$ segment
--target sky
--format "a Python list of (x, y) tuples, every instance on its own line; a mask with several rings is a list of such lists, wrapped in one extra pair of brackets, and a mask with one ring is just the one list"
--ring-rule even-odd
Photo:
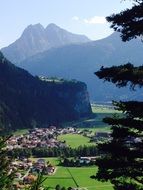
[(33, 24), (41, 23), (45, 28), (49, 23), (54, 23), (63, 28), (73, 33), (84, 34), (90, 38), (90, 39), (95, 40), (103, 38), (110, 35), (113, 31), (110, 27), (109, 23), (106, 22), (105, 17), (110, 15), (113, 13), (117, 13), (131, 6), (130, 0), (125, 1), (121, 0), (0, 0), (0, 8), (1, 6), (0, 15), (0, 48), (4, 47), (8, 45), (13, 42), (20, 37), (23, 31), (28, 25)]

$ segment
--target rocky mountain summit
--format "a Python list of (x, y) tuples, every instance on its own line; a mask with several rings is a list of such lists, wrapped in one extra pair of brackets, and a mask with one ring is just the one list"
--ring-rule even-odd
[(74, 34), (67, 31), (54, 24), (50, 24), (45, 28), (40, 24), (37, 24), (33, 25), (29, 25), (23, 32), (20, 38), (18, 39), (7, 47), (1, 49), (1, 50), (6, 57), (7, 58), (12, 62), (14, 63), (18, 63), (29, 57), (41, 52), (48, 50), (52, 48), (60, 47), (65, 45), (74, 44), (78, 44), (87, 42), (91, 41), (86, 37), (87, 36)]

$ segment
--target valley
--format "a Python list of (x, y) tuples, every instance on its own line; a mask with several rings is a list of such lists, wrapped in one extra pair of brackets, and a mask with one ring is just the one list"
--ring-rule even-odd
[[(11, 147), (15, 161), (14, 163), (16, 167), (23, 168), (18, 171), (16, 181), (21, 181), (19, 187), (23, 187), (22, 179), (25, 179), (24, 184), (29, 184), (33, 181), (29, 181), (29, 179), (36, 179), (31, 177), (37, 175), (36, 172), (40, 169), (41, 171), (43, 167), (47, 168), (44, 173), (45, 180), (43, 184), (51, 189), (49, 190), (54, 190), (57, 185), (67, 188), (71, 187), (77, 189), (95, 190), (94, 189), (102, 190), (105, 188), (108, 190), (113, 190), (111, 183), (105, 183), (99, 182), (91, 177), (96, 174), (97, 168), (95, 165), (95, 159), (99, 156), (96, 152), (96, 143), (105, 141), (110, 139), (110, 127), (106, 125), (102, 122), (103, 117), (110, 116), (113, 114), (117, 114), (120, 115), (120, 112), (116, 111), (113, 107), (102, 105), (92, 105), (93, 114), (96, 114), (90, 119), (84, 119), (78, 123), (83, 126), (77, 128), (78, 122), (65, 123), (63, 128), (57, 128), (54, 126), (52, 126), (47, 129), (25, 129), (19, 130), (19, 129), (14, 132), (14, 136), (8, 143)], [(34, 154), (33, 153), (27, 154), (31, 150), (41, 149), (41, 151), (45, 151), (45, 155), (41, 152)], [(90, 123), (89, 127), (84, 126), (85, 122)], [(19, 142), (19, 148), (15, 143), (16, 141)], [(54, 152), (52, 153), (52, 149), (56, 149), (57, 153)], [(49, 149), (51, 152), (47, 152), (45, 148)], [(28, 150), (26, 154), (24, 154), (24, 150)], [(94, 124), (91, 128), (91, 122), (93, 125), (94, 120)], [(9, 146), (9, 153), (11, 156), (10, 150)], [(16, 152), (20, 151), (20, 154), (16, 153)], [(49, 138), (46, 140), (47, 136)], [(20, 141), (18, 140), (20, 137)], [(32, 140), (30, 143), (30, 139)], [(64, 159), (68, 159), (67, 161)]]
[(109, 83), (104, 83), (100, 80), (94, 74), (101, 66), (105, 67), (116, 66), (122, 64), (131, 63), (137, 66), (142, 64), (143, 54), (142, 55), (143, 50), (142, 43), (139, 39), (124, 43), (122, 41), (118, 32), (115, 32), (105, 38), (98, 40), (92, 41), (87, 37), (83, 35), (74, 34), (54, 24), (50, 24), (45, 28), (40, 24), (36, 24), (27, 26), (19, 38), (8, 46), (1, 49), (6, 58), (17, 66), (25, 69), (31, 73), (34, 76), (57, 77), (63, 79), (70, 80), (75, 79), (84, 82), (87, 86), (87, 87), (91, 101), (95, 101), (98, 102), (103, 101), (105, 102), (115, 100), (138, 100), (142, 99), (142, 91), (138, 88), (132, 92), (128, 89), (123, 88), (119, 89), (113, 85)]
[(87, 1), (77, 0), (69, 1), (65, 0), (59, 1), (44, 0), (40, 1), (21, 1), (17, 0), (11, 1), (6, 0), (1, 2), (0, 16), (1, 20), (0, 41), (0, 190), (143, 190), (143, 94), (142, 90), (143, 82), (143, 0), (101, 1), (95, 0)]

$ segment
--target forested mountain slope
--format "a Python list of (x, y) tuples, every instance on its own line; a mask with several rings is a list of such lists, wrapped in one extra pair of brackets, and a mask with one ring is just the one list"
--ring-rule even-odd
[(86, 86), (84, 83), (76, 81), (52, 80), (43, 78), (39, 79), (38, 77), (34, 77), (26, 71), (17, 67), (12, 64), (0, 53), (0, 128), (5, 128), (9, 129), (32, 127), (47, 127), (52, 124), (58, 124), (62, 122), (75, 120), (85, 116), (89, 116), (91, 113), (91, 109), (88, 95)]

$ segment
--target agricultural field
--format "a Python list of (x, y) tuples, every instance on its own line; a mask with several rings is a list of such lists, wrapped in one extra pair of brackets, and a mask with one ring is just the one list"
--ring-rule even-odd
[(92, 104), (92, 109), (93, 113), (100, 113), (101, 115), (101, 113), (105, 114), (109, 114), (120, 113), (119, 111), (114, 109), (113, 106), (99, 105)]
[(58, 135), (58, 140), (62, 141), (66, 141), (66, 144), (70, 146), (72, 148), (79, 148), (77, 147), (85, 145), (88, 146), (95, 145), (95, 143), (90, 143), (90, 139), (89, 138), (82, 135), (76, 134), (64, 134), (59, 136)]
[[(58, 184), (63, 187), (83, 187), (89, 190), (109, 190), (113, 190), (112, 185), (109, 183), (105, 183), (99, 182), (96, 180), (90, 178), (90, 176), (94, 175), (97, 171), (97, 167), (61, 167), (57, 166), (57, 170), (55, 174), (52, 176), (45, 176), (46, 178), (44, 185), (50, 187), (51, 190)], [(54, 159), (56, 159), (55, 157)], [(55, 160), (54, 162), (56, 162)]]

